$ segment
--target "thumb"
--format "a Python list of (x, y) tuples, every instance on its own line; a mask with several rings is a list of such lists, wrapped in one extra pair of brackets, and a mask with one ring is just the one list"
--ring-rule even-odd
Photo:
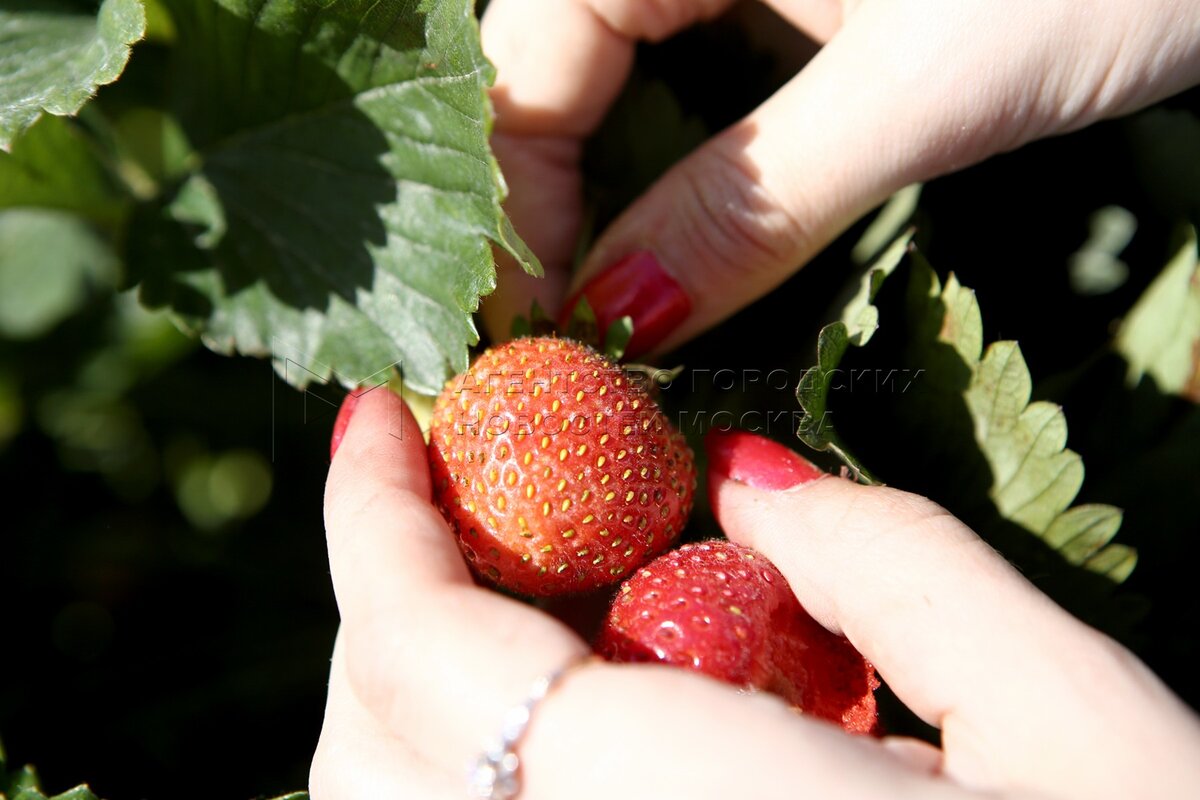
[[(867, 487), (821, 474), (794, 451), (752, 434), (712, 432), (707, 437), (710, 500), (721, 527), (730, 539), (759, 550), (778, 567), (805, 608), (824, 626), (848, 636), (909, 708), (942, 731), (945, 774), (971, 788), (1018, 786), (1051, 796), (1126, 797), (1145, 791), (1136, 783), (1146, 776), (1128, 742), (1145, 742), (1149, 752), (1165, 752), (1163, 764), (1196, 760), (1183, 754), (1200, 743), (1200, 726), (1186, 707), (1127, 651), (1057, 607), (962, 523), (927, 499), (884, 487)], [(1195, 785), (1194, 766), (1159, 772), (1164, 785)]]
[[(1040, 136), (1090, 121), (1080, 88), (1102, 80), (1108, 51), (1120, 49), (1110, 29), (1076, 11), (1049, 12), (1039, 0), (1020, 0), (1020, 13), (1008, 5), (928, 0), (916, 3), (862, 3), (837, 34), (802, 71), (759, 108), (676, 165), (619, 217), (598, 241), (569, 290), (572, 297), (586, 295), (603, 328), (617, 317), (632, 316), (635, 330), (634, 351), (666, 349), (710, 327), (778, 285), (864, 213), (907, 184), (956, 169)], [(1084, 49), (1079, 37), (1096, 35)]]

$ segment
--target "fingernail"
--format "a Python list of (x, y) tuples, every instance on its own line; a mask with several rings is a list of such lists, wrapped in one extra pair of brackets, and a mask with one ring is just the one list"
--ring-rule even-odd
[(681, 286), (663, 269), (655, 255), (648, 251), (637, 251), (612, 264), (594, 278), (566, 304), (561, 322), (564, 327), (580, 296), (585, 296), (596, 314), (598, 326), (602, 335), (615, 320), (628, 315), (633, 321), (633, 335), (626, 349), (626, 357), (635, 357), (652, 349), (666, 338), (690, 313), (691, 303)]
[(704, 437), (711, 483), (715, 476), (722, 476), (758, 489), (770, 491), (781, 491), (825, 477), (825, 473), (791, 449), (764, 437), (741, 431), (723, 431), (714, 428)]
[(356, 388), (345, 396), (334, 423), (330, 446), (330, 455), (331, 461), (339, 448), (353, 413), (363, 392), (361, 388)]

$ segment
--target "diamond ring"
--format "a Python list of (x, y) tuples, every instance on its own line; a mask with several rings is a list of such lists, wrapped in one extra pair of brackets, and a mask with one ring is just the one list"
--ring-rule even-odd
[(500, 736), (486, 744), (483, 751), (469, 768), (470, 797), (474, 800), (513, 800), (520, 791), (520, 760), (515, 750), (517, 744), (524, 734), (536, 706), (567, 673), (594, 659), (589, 654), (582, 654), (556, 670), (537, 679), (523, 702), (509, 709), (504, 716)]

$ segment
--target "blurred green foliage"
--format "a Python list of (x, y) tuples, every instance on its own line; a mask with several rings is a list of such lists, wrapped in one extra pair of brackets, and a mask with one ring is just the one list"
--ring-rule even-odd
[(50, 790), (86, 782), (102, 797), (250, 797), (306, 785), (307, 760), (316, 741), (336, 617), (327, 577), (321, 521), (322, 482), (327, 465), (327, 437), (338, 395), (303, 395), (279, 382), (267, 363), (211, 355), (159, 314), (147, 312), (129, 295), (96, 288), (63, 320), (37, 339), (0, 339), (0, 469), (7, 501), (0, 595), (9, 618), (0, 701), (0, 723), (14, 763), (35, 762)]

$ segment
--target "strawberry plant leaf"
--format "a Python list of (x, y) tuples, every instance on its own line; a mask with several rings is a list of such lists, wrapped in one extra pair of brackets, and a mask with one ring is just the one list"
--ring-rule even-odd
[(863, 233), (851, 250), (851, 258), (854, 263), (861, 266), (868, 265), (877, 260), (885, 250), (899, 238), (910, 225), (916, 212), (923, 185), (916, 182), (895, 193), (885, 204)]
[(27, 207), (42, 207), (74, 212), (100, 224), (112, 223), (126, 212), (130, 199), (111, 177), (84, 131), (71, 121), (60, 117), (44, 116), (13, 141), (11, 152), (0, 151), (0, 208)]
[(532, 335), (532, 327), (530, 318), (523, 315), (518, 315), (514, 317), (510, 326), (509, 336), (514, 339), (517, 338), (527, 337)]
[(78, 217), (58, 211), (29, 208), (0, 210), (0, 336), (25, 339), (40, 336), (77, 309), (87, 298), (93, 289), (116, 285), (117, 262), (107, 243)]
[[(32, 766), (27, 765), (13, 772), (7, 770), (6, 758), (2, 742), (0, 742), (0, 800), (101, 800), (85, 783), (61, 793), (51, 796), (45, 794), (36, 771)], [(271, 799), (274, 800), (308, 800), (309, 796), (306, 791), (295, 791)]]
[(557, 329), (556, 323), (545, 313), (536, 298), (532, 300), (530, 312), (528, 316), (518, 314), (513, 319), (510, 329), (510, 338), (548, 335)]
[(878, 482), (847, 448), (829, 418), (828, 394), (841, 362), (850, 346), (862, 347), (870, 340), (878, 326), (879, 311), (873, 302), (884, 281), (902, 262), (911, 245), (914, 230), (910, 228), (893, 240), (863, 272), (859, 280), (851, 286), (853, 291), (843, 303), (840, 319), (823, 327), (818, 336), (817, 364), (805, 371), (796, 389), (796, 395), (803, 412), (797, 432), (800, 439), (812, 449), (833, 452), (851, 469), (857, 479), (870, 483)]
[(41, 788), (37, 773), (32, 766), (27, 765), (13, 772), (8, 771), (2, 746), (0, 746), (0, 800), (100, 800), (86, 785), (79, 785), (67, 791), (48, 798)]
[(496, 284), (491, 243), (508, 251), (531, 273), (540, 274), (538, 262), (515, 234), (500, 206), (505, 186), (486, 142), (491, 116), (485, 92), (494, 72), (480, 51), (478, 25), (469, 0), (333, 0), (166, 0), (177, 31), (173, 80), (185, 134), (200, 156), (196, 170), (174, 193), (143, 213), (150, 233), (131, 256), (147, 304), (166, 305), (213, 350), (271, 356), (280, 374), (296, 386), (335, 377), (346, 385), (398, 363), (410, 388), (435, 394), (448, 376), (467, 367), (467, 347), (479, 340), (471, 315)]
[(564, 335), (569, 338), (592, 345), (599, 345), (599, 331), (597, 318), (586, 296), (581, 296), (574, 306), (567, 323)]
[(613, 321), (608, 327), (604, 337), (604, 351), (611, 360), (618, 361), (623, 357), (633, 334), (633, 322), (631, 316), (623, 316)]
[[(974, 292), (960, 284), (952, 273), (943, 285), (921, 254), (914, 251), (908, 303), (913, 332), (908, 355), (926, 374), (912, 400), (932, 420), (951, 417), (938, 411), (956, 403), (964, 403), (979, 455), (983, 460), (969, 477), (985, 484), (991, 508), (978, 513), (972, 522), (982, 535), (1012, 524), (1035, 536), (1066, 562), (1119, 583), (1129, 576), (1136, 563), (1136, 552), (1125, 545), (1111, 543), (1121, 523), (1121, 510), (1101, 504), (1070, 507), (1083, 484), (1084, 468), (1081, 457), (1067, 448), (1067, 423), (1061, 407), (1044, 401), (1031, 402), (1032, 378), (1016, 341), (998, 341), (984, 348), (982, 316)], [(972, 473), (960, 446), (958, 459), (964, 473)], [(1021, 555), (1006, 547), (1006, 554), (1021, 561)], [(945, 454), (952, 462), (957, 456)]]
[(840, 322), (845, 326), (849, 343), (859, 347), (865, 346), (879, 327), (879, 311), (873, 302), (884, 282), (901, 264), (912, 245), (915, 229), (909, 228), (900, 232), (896, 237), (865, 270), (853, 293), (843, 304)]
[(17, 135), (44, 114), (74, 115), (100, 86), (114, 81), (122, 72), (128, 59), (131, 45), (142, 37), (145, 27), (145, 14), (140, 0), (103, 0), (96, 12), (89, 11), (86, 6), (64, 0), (8, 0), (0, 10), (0, 149), (8, 149)]
[(1127, 382), (1133, 388), (1146, 379), (1152, 380), (1159, 391), (1187, 398), (1200, 403), (1200, 254), (1197, 249), (1197, 235), (1195, 227), (1187, 226), (1175, 253), (1159, 275), (1146, 290), (1123, 321), (1116, 338), (1115, 347), (1128, 363)]

